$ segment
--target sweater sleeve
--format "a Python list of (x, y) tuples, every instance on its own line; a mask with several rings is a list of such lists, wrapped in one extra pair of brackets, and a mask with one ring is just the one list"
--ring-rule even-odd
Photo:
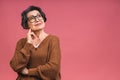
[(18, 41), (16, 47), (14, 54), (14, 55), (11, 60), (10, 63), (10, 65), (14, 71), (19, 73), (20, 72), (26, 67), (30, 57), (30, 47), (32, 47), (32, 45), (28, 43), (26, 43), (25, 39), (22, 39)]
[(50, 80), (48, 79), (52, 80), (50, 79), (55, 79), (60, 72), (60, 66), (61, 54), (60, 49), (59, 38), (55, 37), (54, 37), (51, 42), (50, 46), (50, 50), (49, 59), (47, 63), (43, 65), (39, 65), (37, 68), (33, 68), (29, 69), (29, 71), (28, 75), (33, 76), (35, 76), (40, 75), (37, 77), (39, 77), (45, 80)]

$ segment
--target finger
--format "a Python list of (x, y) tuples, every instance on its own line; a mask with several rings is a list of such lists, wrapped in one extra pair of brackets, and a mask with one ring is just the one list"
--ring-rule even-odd
[(31, 29), (29, 29), (28, 33), (30, 34), (31, 33)]
[(36, 38), (37, 38), (37, 37), (34, 32), (31, 32), (31, 35)]

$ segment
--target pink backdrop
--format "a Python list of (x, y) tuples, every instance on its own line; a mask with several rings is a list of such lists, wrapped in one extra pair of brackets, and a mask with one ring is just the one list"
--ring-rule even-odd
[(120, 80), (120, 1), (118, 0), (91, 0), (93, 1), (87, 0), (11, 0), (0, 0), (0, 28), (1, 26), (0, 33), (0, 55), (1, 53), (0, 60), (0, 79), (3, 80), (15, 80), (16, 76), (16, 73), (10, 68), (9, 63), (9, 62), (13, 55), (16, 43), (19, 39), (26, 36), (26, 30), (23, 30), (20, 24), (21, 22), (21, 12), (30, 5), (33, 5), (40, 6), (46, 14), (48, 19), (45, 30), (49, 33), (58, 35), (60, 39), (61, 43), (62, 57), (62, 63), (61, 68), (62, 76), (62, 80)]

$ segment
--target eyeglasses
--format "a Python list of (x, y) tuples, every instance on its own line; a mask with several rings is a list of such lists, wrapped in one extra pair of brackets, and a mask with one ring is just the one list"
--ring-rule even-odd
[(39, 21), (43, 19), (41, 15), (39, 14), (36, 16), (34, 16), (28, 17), (28, 21), (32, 23), (38, 20), (39, 20)]

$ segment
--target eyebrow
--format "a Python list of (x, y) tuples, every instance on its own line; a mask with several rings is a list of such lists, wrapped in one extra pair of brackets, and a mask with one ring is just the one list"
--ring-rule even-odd
[[(38, 13), (37, 14), (37, 15), (34, 16), (41, 15), (42, 14)], [(30, 15), (29, 17), (33, 17), (34, 15)]]

